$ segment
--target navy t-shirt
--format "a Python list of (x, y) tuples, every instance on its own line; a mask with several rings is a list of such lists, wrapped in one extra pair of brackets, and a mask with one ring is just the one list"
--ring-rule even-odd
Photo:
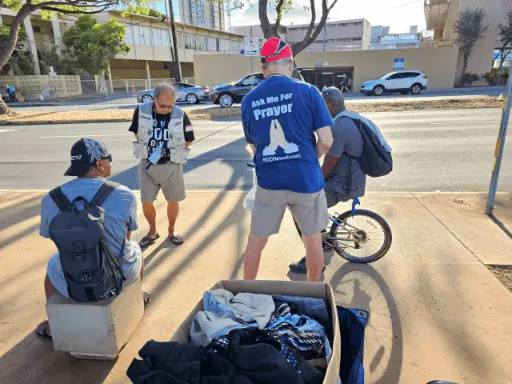
[(255, 161), (258, 185), (265, 189), (274, 190), (286, 190), (301, 193), (316, 193), (324, 187), (324, 181), (315, 148), (316, 143), (315, 130), (334, 124), (321, 95), (315, 87), (309, 84), (282, 76), (270, 76), (244, 97), (242, 104), (242, 119), (245, 136), (248, 143), (255, 145), (256, 149)]

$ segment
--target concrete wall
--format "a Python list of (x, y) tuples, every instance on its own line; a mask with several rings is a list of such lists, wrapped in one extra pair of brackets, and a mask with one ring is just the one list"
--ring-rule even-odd
[[(330, 67), (354, 67), (354, 73), (353, 89), (358, 90), (363, 82), (378, 78), (393, 70), (393, 59), (404, 57), (406, 70), (422, 70), (427, 74), (430, 88), (453, 88), (458, 51), (458, 47), (443, 47), (441, 48), (429, 48), (369, 51), (314, 52), (303, 52), (298, 55), (297, 62), (299, 68), (315, 68), (318, 64)], [(195, 78), (196, 83), (212, 86), (222, 83), (236, 81), (250, 72), (250, 59), (240, 55), (210, 55), (196, 54), (194, 58)], [(254, 72), (258, 71), (260, 67), (259, 58), (253, 58)]]

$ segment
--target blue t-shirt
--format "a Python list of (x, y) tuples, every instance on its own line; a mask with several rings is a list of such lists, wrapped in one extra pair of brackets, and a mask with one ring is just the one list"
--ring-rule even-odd
[[(138, 228), (137, 219), (137, 201), (135, 196), (131, 190), (124, 186), (118, 186), (105, 201), (102, 206), (105, 210), (105, 238), (111, 249), (115, 255), (120, 255), (124, 243), (123, 257), (126, 262), (130, 263), (134, 262), (137, 255), (137, 251), (132, 243), (126, 240), (127, 232), (134, 231)], [(76, 178), (61, 186), (63, 192), (70, 202), (79, 196), (83, 197), (90, 202), (103, 184), (105, 180), (100, 178)], [(60, 211), (50, 196), (46, 195), (42, 200), (41, 205), (41, 216), (40, 235), (45, 238), (50, 238), (50, 225), (53, 219), (58, 215)], [(83, 201), (75, 203), (78, 209), (84, 209)]]
[(316, 142), (315, 131), (320, 128), (333, 125), (333, 121), (321, 95), (315, 87), (309, 84), (282, 76), (270, 76), (244, 97), (242, 104), (242, 120), (246, 139), (248, 143), (255, 145), (256, 149), (254, 160), (258, 183), (262, 188), (272, 190), (284, 190), (302, 193), (316, 193), (324, 187), (324, 181), (315, 148)]

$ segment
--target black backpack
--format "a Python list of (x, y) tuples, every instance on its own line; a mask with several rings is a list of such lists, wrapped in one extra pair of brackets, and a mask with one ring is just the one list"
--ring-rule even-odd
[(380, 177), (389, 174), (393, 168), (393, 161), (391, 153), (391, 148), (387, 144), (379, 129), (369, 120), (353, 112), (343, 112), (340, 116), (350, 118), (358, 125), (364, 144), (360, 157), (356, 158), (362, 171), (367, 175), (373, 177)]
[[(68, 287), (69, 297), (78, 302), (93, 302), (116, 296), (120, 293), (125, 279), (120, 264), (121, 257), (114, 255), (104, 236), (104, 219), (105, 211), (101, 206), (119, 184), (106, 181), (90, 202), (82, 197), (78, 197), (71, 203), (63, 193), (60, 187), (54, 189), (49, 194), (61, 212), (51, 221), (49, 233), (58, 249), (63, 271)], [(76, 201), (84, 201), (84, 210), (78, 210), (75, 206)], [(124, 244), (122, 245), (121, 256), (124, 250)]]

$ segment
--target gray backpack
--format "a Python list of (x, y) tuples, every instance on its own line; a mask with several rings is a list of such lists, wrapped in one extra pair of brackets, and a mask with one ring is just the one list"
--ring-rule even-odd
[[(125, 278), (122, 271), (119, 257), (114, 255), (104, 236), (104, 219), (105, 211), (101, 206), (119, 184), (106, 181), (90, 202), (79, 196), (72, 203), (67, 199), (60, 187), (54, 189), (49, 194), (61, 212), (51, 221), (49, 233), (58, 249), (63, 271), (68, 287), (69, 297), (78, 302), (94, 302), (118, 295), (122, 288)], [(84, 210), (78, 210), (76, 206), (77, 201), (84, 201)], [(120, 253), (123, 255), (124, 244)]]

